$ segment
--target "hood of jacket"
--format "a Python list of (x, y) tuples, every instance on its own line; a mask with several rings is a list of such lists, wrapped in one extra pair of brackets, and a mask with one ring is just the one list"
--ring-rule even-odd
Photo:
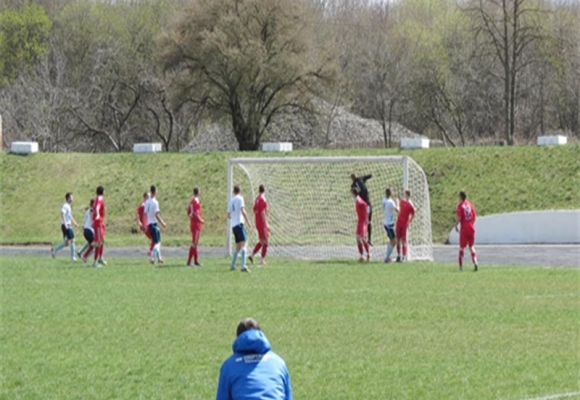
[(262, 331), (254, 329), (252, 329), (244, 332), (237, 337), (234, 341), (232, 347), (234, 353), (241, 354), (263, 354), (271, 350), (271, 346), (268, 340)]

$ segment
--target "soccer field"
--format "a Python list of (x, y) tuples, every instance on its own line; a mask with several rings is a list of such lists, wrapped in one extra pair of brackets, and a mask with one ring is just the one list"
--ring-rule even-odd
[(237, 321), (250, 315), (260, 322), (273, 347), (288, 363), (295, 399), (531, 399), (579, 392), (579, 269), (573, 268), (505, 267), (484, 266), (480, 272), (458, 272), (454, 264), (428, 263), (395, 264), (340, 262), (313, 262), (272, 259), (269, 267), (255, 267), (251, 275), (228, 271), (227, 259), (207, 259), (200, 269), (182, 267), (183, 259), (168, 258), (164, 267), (154, 268), (141, 259), (113, 258), (105, 268), (93, 269), (81, 263), (72, 264), (65, 258), (0, 256), (1, 285), (1, 314), (0, 335), (2, 362), (1, 399), (208, 399), (214, 397), (219, 368), (223, 359), (230, 355)]

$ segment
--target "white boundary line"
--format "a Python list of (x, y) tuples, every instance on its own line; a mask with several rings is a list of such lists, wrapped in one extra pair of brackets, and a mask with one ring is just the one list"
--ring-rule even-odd
[(551, 400), (558, 399), (567, 398), (575, 396), (580, 396), (580, 391), (576, 392), (572, 392), (549, 395), (544, 397), (530, 398), (524, 400)]

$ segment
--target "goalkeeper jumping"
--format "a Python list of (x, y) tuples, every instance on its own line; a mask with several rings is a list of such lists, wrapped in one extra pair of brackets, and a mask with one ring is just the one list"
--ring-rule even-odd
[(372, 235), (372, 207), (368, 190), (366, 186), (366, 181), (372, 178), (372, 174), (357, 177), (355, 173), (351, 173), (351, 177), (352, 181), (351, 189), (357, 189), (360, 196), (369, 206), (369, 210), (368, 221), (369, 219), (368, 228), (368, 244), (372, 246), (371, 233)]

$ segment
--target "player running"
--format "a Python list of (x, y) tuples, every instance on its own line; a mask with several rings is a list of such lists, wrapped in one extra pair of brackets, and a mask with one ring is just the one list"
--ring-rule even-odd
[(244, 199), (241, 195), (241, 190), (239, 186), (235, 186), (233, 190), (233, 196), (228, 205), (227, 217), (230, 221), (230, 225), (232, 229), (236, 244), (236, 248), (234, 251), (230, 268), (232, 271), (236, 269), (236, 263), (238, 255), (240, 253), (241, 261), (241, 272), (251, 272), (249, 268), (246, 265), (246, 245), (247, 237), (244, 222), (249, 225), (249, 221), (245, 209)]
[(351, 188), (351, 193), (355, 200), (355, 207), (357, 215), (357, 222), (356, 237), (357, 245), (360, 257), (359, 258), (359, 262), (365, 261), (363, 254), (363, 248), (366, 252), (366, 261), (369, 262), (370, 258), (369, 244), (367, 240), (367, 231), (369, 224), (370, 207), (364, 200), (356, 188)]
[(74, 232), (72, 228), (72, 223), (77, 227), (79, 226), (72, 215), (72, 209), (73, 195), (70, 191), (65, 194), (65, 201), (61, 209), (61, 230), (63, 237), (63, 242), (55, 247), (51, 248), (51, 254), (54, 259), (56, 254), (56, 253), (65, 247), (70, 246), (70, 253), (72, 262), (77, 260), (75, 253), (75, 249)]
[(200, 193), (199, 188), (195, 187), (193, 190), (193, 197), (190, 202), (187, 212), (190, 219), (190, 229), (192, 237), (192, 242), (189, 251), (187, 266), (192, 266), (191, 262), (194, 258), (194, 265), (200, 267), (201, 265), (198, 259), (198, 245), (204, 220), (202, 218), (201, 206), (199, 198)]
[(159, 204), (156, 198), (157, 192), (156, 186), (152, 185), (150, 189), (150, 198), (146, 201), (144, 210), (148, 219), (148, 229), (154, 243), (154, 246), (150, 258), (150, 263), (155, 265), (155, 258), (157, 258), (159, 264), (163, 264), (164, 262), (160, 252), (161, 240), (161, 235), (158, 223), (166, 228), (166, 224), (161, 217), (160, 212)]
[[(94, 238), (92, 245), (94, 252), (94, 260), (93, 267), (97, 267), (100, 265), (106, 265), (106, 262), (103, 258), (105, 225), (104, 224), (105, 213), (104, 194), (104, 189), (102, 186), (98, 186), (96, 190), (96, 196), (94, 200), (92, 211)], [(88, 248), (83, 255), (83, 259), (87, 259), (92, 249)]]
[(392, 192), (390, 188), (386, 188), (385, 193), (385, 197), (382, 202), (383, 214), (384, 212), (383, 224), (389, 240), (389, 245), (388, 243), (385, 259), (385, 263), (392, 263), (391, 256), (394, 249), (396, 242), (395, 229), (395, 212), (400, 212), (396, 203), (392, 198)]
[[(397, 257), (396, 261), (399, 262), (407, 261), (407, 235), (408, 229), (415, 215), (415, 208), (410, 199), (411, 195), (411, 191), (407, 189), (404, 190), (404, 194), (399, 203), (399, 212), (396, 224), (396, 239)], [(403, 251), (401, 257), (401, 246)]]
[(269, 227), (267, 217), (268, 204), (265, 195), (265, 189), (263, 185), (259, 185), (259, 193), (255, 200), (253, 208), (255, 219), (255, 225), (258, 232), (259, 241), (255, 246), (251, 255), (248, 257), (251, 263), (253, 263), (253, 258), (261, 248), (261, 258), (260, 265), (266, 265), (265, 257), (266, 257), (268, 247), (269, 231)]
[(83, 235), (87, 243), (78, 251), (77, 255), (86, 263), (87, 259), (83, 257), (84, 252), (88, 249), (90, 249), (89, 253), (88, 251), (89, 256), (93, 249), (91, 246), (94, 240), (94, 231), (92, 227), (92, 210), (94, 203), (94, 199), (91, 199), (88, 208), (85, 213), (83, 228)]
[(150, 241), (150, 246), (146, 256), (150, 257), (155, 244), (150, 233), (148, 229), (148, 225), (149, 225), (147, 216), (145, 212), (145, 204), (147, 200), (148, 200), (150, 196), (148, 192), (143, 192), (143, 200), (137, 209), (136, 212), (137, 221), (140, 229)]
[(474, 271), (478, 271), (478, 265), (476, 252), (474, 247), (476, 212), (472, 203), (467, 200), (467, 195), (465, 191), (460, 191), (459, 194), (460, 201), (456, 208), (456, 220), (457, 222), (455, 228), (458, 233), (459, 231), (459, 247), (460, 247), (458, 259), (460, 271), (463, 271), (463, 263), (464, 249), (467, 245), (470, 249), (472, 261), (474, 265)]
[(366, 181), (372, 178), (372, 174), (365, 175), (358, 178), (355, 173), (351, 173), (351, 177), (352, 181), (351, 189), (353, 188), (357, 189), (358, 193), (362, 199), (366, 202), (369, 208), (368, 227), (368, 244), (372, 247), (372, 242), (371, 238), (372, 232), (372, 207), (368, 190), (366, 186)]

